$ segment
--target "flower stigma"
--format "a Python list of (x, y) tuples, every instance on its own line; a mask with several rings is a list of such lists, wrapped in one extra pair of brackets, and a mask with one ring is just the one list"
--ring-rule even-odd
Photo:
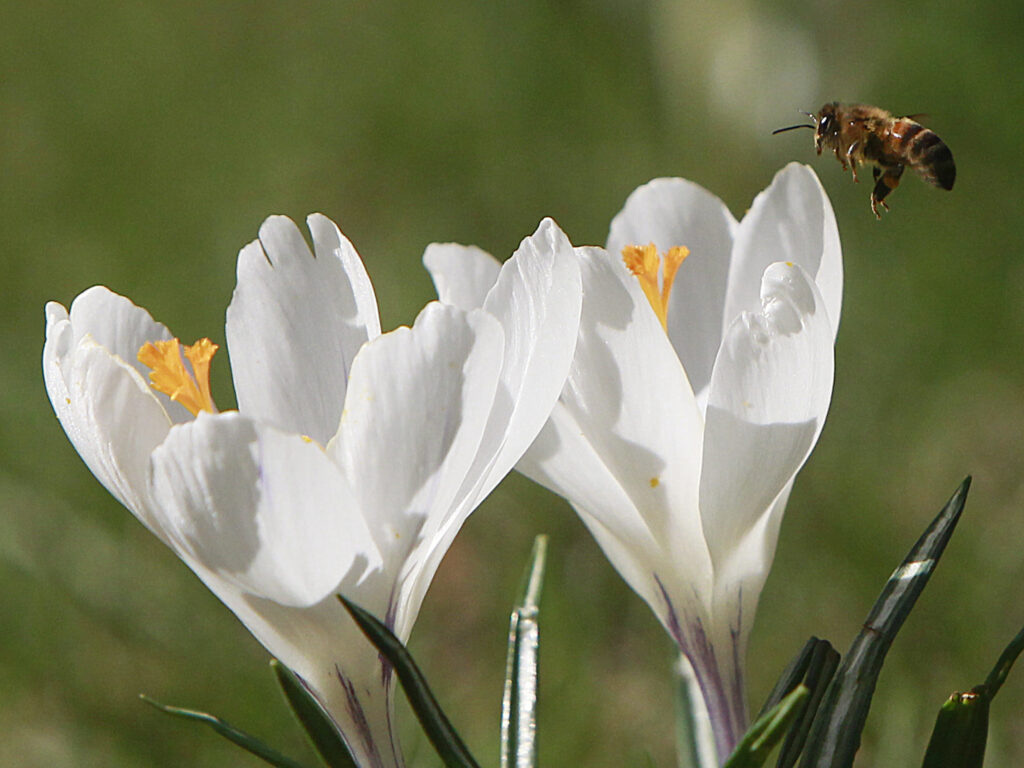
[[(151, 386), (157, 391), (167, 395), (195, 415), (202, 411), (216, 413), (217, 409), (213, 402), (209, 380), (211, 359), (219, 347), (208, 338), (199, 339), (193, 344), (182, 347), (178, 338), (166, 341), (146, 342), (137, 353), (139, 362), (151, 369), (149, 376)], [(191, 373), (184, 365), (185, 358), (191, 366)]]
[[(667, 332), (667, 320), (668, 304), (671, 291), (678, 268), (689, 254), (689, 250), (683, 246), (675, 246), (669, 249), (667, 253), (659, 255), (654, 243), (645, 246), (629, 245), (623, 248), (622, 257), (626, 266), (637, 279), (644, 293), (655, 312), (663, 328)], [(659, 287), (659, 267), (661, 275)]]

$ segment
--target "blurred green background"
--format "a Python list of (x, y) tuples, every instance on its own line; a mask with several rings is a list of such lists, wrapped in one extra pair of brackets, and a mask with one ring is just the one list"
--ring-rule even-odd
[[(842, 235), (847, 279), (831, 416), (815, 453), (796, 484), (749, 651), (750, 705), (756, 710), (782, 666), (812, 632), (845, 649), (886, 577), (966, 473), (976, 478), (960, 530), (888, 659), (864, 738), (859, 766), (918, 765), (938, 706), (950, 692), (977, 684), (1024, 620), (1024, 264), (1022, 253), (1024, 15), (1018, 2), (795, 2), (635, 0), (403, 3), (392, 0), (317, 2), (100, 0), (90, 3), (6, 1), (0, 28), (0, 586), (0, 764), (15, 766), (252, 766), (258, 763), (200, 727), (169, 719), (138, 702), (137, 693), (215, 712), (303, 758), (309, 755), (274, 688), (265, 652), (185, 567), (100, 487), (69, 445), (47, 402), (40, 375), (44, 301), (64, 302), (97, 282), (128, 295), (188, 341), (206, 334), (221, 343), (237, 253), (267, 214), (325, 212), (354, 240), (374, 280), (386, 328), (409, 322), (434, 292), (419, 259), (430, 240), (471, 241), (505, 258), (544, 215), (554, 216), (576, 243), (604, 243), (609, 221), (633, 188), (655, 176), (683, 175), (713, 190), (739, 216), (782, 164), (795, 159), (813, 164), (832, 198)], [(644, 605), (628, 591), (564, 503), (514, 475), (475, 513), (443, 563), (411, 642), (450, 714), (478, 756), (494, 765), (507, 612), (535, 532), (552, 534), (551, 562), (542, 616), (541, 758), (547, 764), (672, 766), (670, 644)], [(898, 113), (922, 113), (953, 150), (959, 171), (956, 190), (945, 194), (907, 176), (881, 223), (868, 210), (868, 184), (854, 185), (833, 159), (814, 157), (810, 133), (769, 134), (832, 99), (872, 102)], [(994, 706), (988, 766), (1024, 765), (1024, 675), (1013, 673)], [(433, 765), (437, 760), (406, 718), (410, 764)], [(226, 358), (213, 368), (220, 405), (232, 401)]]

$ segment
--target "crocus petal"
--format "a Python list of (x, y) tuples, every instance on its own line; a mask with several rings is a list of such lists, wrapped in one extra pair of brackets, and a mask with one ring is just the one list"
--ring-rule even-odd
[[(558, 407), (516, 468), (532, 480), (548, 488), (555, 489), (572, 503), (583, 521), (591, 530), (614, 565), (635, 589), (648, 581), (653, 562), (659, 555), (662, 543), (654, 538), (639, 510), (583, 433), (566, 408)], [(653, 600), (655, 595), (641, 595)]]
[(572, 245), (554, 221), (545, 218), (531, 237), (526, 238), (502, 269), (484, 304), (484, 310), (500, 322), (504, 331), (504, 352), (499, 392), (479, 456), (489, 464), (486, 475), (471, 504), (475, 507), (511, 469), (538, 434), (558, 399), (573, 359), (580, 323), (582, 296), (580, 268)]
[(744, 658), (747, 638), (752, 627), (760, 595), (773, 561), (784, 511), (793, 485), (792, 479), (783, 489), (770, 506), (755, 522), (747, 533), (734, 547), (730, 556), (715, 572), (714, 617), (714, 643), (723, 647), (735, 644), (735, 652), (730, 656), (740, 659)]
[(86, 335), (91, 336), (96, 343), (107, 349), (109, 353), (120, 358), (144, 376), (148, 376), (149, 369), (138, 361), (139, 349), (148, 342), (173, 338), (171, 334), (164, 325), (155, 322), (147, 311), (137, 306), (125, 297), (112, 292), (104, 286), (94, 286), (81, 293), (72, 303), (70, 311), (72, 330), (71, 344), (76, 344)]
[(652, 535), (647, 523), (619, 481), (573, 418), (568, 409), (560, 405), (556, 408), (530, 448), (516, 466), (517, 470), (541, 485), (553, 490), (571, 501), (585, 521), (591, 521), (634, 549), (632, 559), (640, 561), (658, 551), (661, 545)]
[[(402, 764), (393, 722), (394, 677), (391, 668), (382, 666), (382, 658), (354, 623), (334, 594), (308, 608), (293, 608), (249, 596), (233, 600), (220, 593), (221, 597), (272, 655), (295, 672), (328, 712), (340, 730), (357, 765), (378, 768), (396, 768)], [(343, 583), (338, 591), (365, 608), (369, 602)]]
[(424, 252), (423, 263), (431, 275), (440, 301), (467, 310), (483, 306), (487, 294), (497, 280), (502, 263), (485, 251), (475, 246), (468, 246), (452, 243), (431, 243)]
[[(355, 305), (355, 313), (350, 318), (349, 328), (357, 329), (364, 328), (366, 337), (371, 340), (380, 335), (381, 330), (375, 293), (368, 274), (362, 261), (354, 247), (332, 220), (320, 213), (308, 215), (306, 221), (313, 240), (315, 258), (328, 260), (334, 258), (339, 260), (348, 279)], [(358, 351), (363, 332), (357, 330), (353, 335), (353, 350)]]
[(325, 445), (336, 430), (344, 401), (350, 365), (361, 344), (379, 335), (379, 321), (372, 290), (361, 261), (350, 243), (327, 218), (315, 214), (308, 219), (316, 250), (315, 258), (295, 223), (283, 216), (271, 216), (261, 226), (258, 240), (247, 245), (238, 255), (237, 284), (227, 315), (226, 333), (239, 410), (255, 419), (271, 423), (288, 432), (306, 435)]
[[(654, 539), (697, 580), (709, 582), (709, 566), (702, 539), (696, 497), (700, 459), (702, 426), (700, 414), (683, 368), (649, 303), (621, 260), (599, 248), (579, 249), (585, 296), (575, 357), (560, 402), (578, 433), (586, 438), (587, 450), (571, 432), (573, 427), (559, 425), (559, 434), (531, 448), (520, 468), (564, 496), (567, 489), (595, 483), (595, 488), (611, 487), (613, 477), (630, 503), (621, 514), (606, 503), (585, 507), (576, 497), (570, 497), (581, 513), (595, 516), (601, 525), (631, 543)], [(639, 510), (649, 534), (639, 540), (634, 531), (636, 522), (629, 508)], [(632, 585), (642, 594), (649, 591), (646, 586)]]
[(704, 438), (703, 466), (700, 482), (700, 505), (704, 532), (717, 568), (803, 464), (818, 437), (829, 404), (833, 378), (832, 328), (820, 293), (810, 276), (799, 266), (777, 262), (766, 270), (762, 284), (763, 314), (744, 313), (729, 327), (713, 371)]
[(221, 572), (211, 570), (188, 553), (178, 549), (182, 558), (208, 588), (222, 600), (272, 656), (294, 672), (323, 706), (340, 730), (357, 765), (381, 768), (397, 768), (401, 763), (392, 725), (393, 709), (391, 701), (394, 687), (390, 671), (382, 667), (380, 656), (351, 619), (337, 598), (335, 592), (345, 595), (364, 607), (372, 605), (381, 591), (381, 571), (365, 572), (367, 558), (357, 558), (334, 591), (312, 606), (293, 606), (255, 595)]
[(400, 328), (366, 345), (354, 361), (344, 412), (337, 437), (329, 444), (329, 451), (343, 469), (362, 508), (371, 519), (372, 530), (387, 564), (399, 567), (416, 542), (425, 520), (436, 526), (450, 513), (452, 503), (474, 460), (493, 403), (502, 361), (503, 334), (499, 323), (478, 309), (470, 313), (434, 302), (426, 306), (412, 328)]
[(676, 246), (685, 246), (691, 252), (679, 269), (673, 286), (668, 313), (668, 334), (688, 376), (694, 392), (701, 393), (710, 381), (712, 366), (727, 321), (724, 306), (733, 240), (738, 224), (723, 202), (702, 187), (690, 181), (677, 178), (660, 178), (638, 187), (628, 198), (623, 209), (612, 221), (608, 241), (608, 250), (613, 257), (620, 256), (625, 246), (652, 243), (663, 253)]
[(163, 406), (135, 368), (97, 343), (90, 335), (76, 337), (74, 323), (61, 305), (51, 302), (46, 307), (47, 337), (43, 355), (44, 381), (56, 414), (72, 443), (90, 469), (107, 489), (157, 535), (164, 538), (161, 528), (151, 515), (146, 476), (148, 455), (167, 436), (171, 423)]
[[(138, 354), (143, 345), (150, 342), (172, 339), (172, 334), (164, 325), (155, 321), (146, 310), (136, 305), (127, 298), (111, 291), (103, 286), (94, 286), (81, 293), (72, 303), (70, 311), (71, 333), (71, 343), (77, 343), (87, 335), (110, 353), (141, 374), (147, 382), (151, 370), (138, 360)], [(165, 394), (153, 392), (163, 406), (169, 418), (177, 424), (191, 420), (192, 414), (178, 403), (174, 402)]]
[(834, 338), (838, 330), (843, 284), (841, 250), (837, 225), (831, 205), (816, 175), (810, 167), (796, 163), (791, 163), (776, 174), (771, 185), (756, 197), (737, 234), (725, 312), (726, 322), (730, 322), (742, 311), (759, 311), (760, 304), (757, 292), (760, 277), (769, 265), (778, 261), (788, 261), (800, 265), (817, 284), (823, 298)]
[(565, 381), (576, 345), (582, 301), (581, 277), (577, 257), (569, 240), (552, 219), (544, 219), (532, 236), (525, 238), (511, 258), (503, 265), (481, 249), (450, 245), (431, 245), (423, 258), (434, 277), (441, 300), (447, 304), (481, 306), (501, 323), (505, 334), (505, 349), (499, 391), (470, 481), (474, 484), (464, 489), (470, 509), (496, 486), (536, 437), (555, 404)]
[(526, 238), (502, 268), (484, 303), (483, 312), (499, 321), (504, 331), (503, 361), (496, 395), (475, 458), (447, 515), (429, 520), (417, 549), (409, 555), (409, 581), (403, 584), (398, 609), (401, 617), (415, 616), (437, 567), (466, 518), (515, 465), (547, 421), (564, 385), (576, 344), (582, 299), (580, 272), (573, 246), (552, 219), (543, 220), (533, 236)]
[(290, 606), (310, 606), (332, 593), (357, 560), (365, 568), (379, 566), (373, 541), (342, 474), (317, 444), (296, 435), (286, 434), (234, 412), (216, 415), (202, 413), (194, 422), (176, 427), (152, 455), (152, 485), (162, 522), (177, 548), (247, 593)]

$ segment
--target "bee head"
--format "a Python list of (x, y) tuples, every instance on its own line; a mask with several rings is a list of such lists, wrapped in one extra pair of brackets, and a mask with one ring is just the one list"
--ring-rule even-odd
[(822, 152), (823, 148), (833, 148), (837, 145), (839, 134), (839, 121), (837, 116), (838, 102), (833, 102), (823, 106), (816, 118), (815, 147), (818, 154)]

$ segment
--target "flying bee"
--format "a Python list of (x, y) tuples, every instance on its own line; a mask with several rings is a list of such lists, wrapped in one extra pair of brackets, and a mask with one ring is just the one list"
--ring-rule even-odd
[(874, 106), (857, 104), (848, 105), (832, 102), (823, 106), (817, 115), (804, 112), (812, 122), (776, 129), (773, 134), (804, 127), (815, 129), (814, 145), (819, 156), (824, 149), (831, 149), (845, 171), (848, 164), (857, 182), (857, 164), (871, 165), (875, 184), (871, 194), (871, 207), (877, 218), (882, 218), (877, 208), (880, 203), (887, 211), (886, 196), (897, 187), (905, 167), (910, 166), (925, 182), (951, 191), (955, 180), (956, 170), (951, 151), (935, 132), (912, 119), (921, 115), (895, 117), (888, 112)]

